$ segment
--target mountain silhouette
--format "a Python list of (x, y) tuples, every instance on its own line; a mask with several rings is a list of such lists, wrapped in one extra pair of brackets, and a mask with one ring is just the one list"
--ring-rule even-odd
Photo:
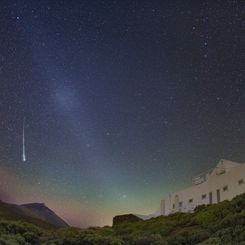
[(33, 223), (40, 223), (40, 221), (45, 222), (43, 223), (48, 224), (52, 225), (56, 227), (69, 227), (69, 225), (62, 219), (57, 215), (43, 203), (32, 203), (19, 205), (6, 203), (1, 201), (0, 202), (0, 217), (7, 219), (12, 219), (12, 218), (25, 220), (30, 222)]

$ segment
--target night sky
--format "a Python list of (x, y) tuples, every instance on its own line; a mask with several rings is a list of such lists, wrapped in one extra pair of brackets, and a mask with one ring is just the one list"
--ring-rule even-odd
[[(242, 18), (245, 13), (245, 1), (224, 1), (122, 0), (80, 1), (70, 0), (22, 1), (0, 0), (0, 199), (14, 203), (43, 202), (72, 225), (84, 227), (111, 224), (113, 215), (127, 213), (149, 214), (158, 209), (161, 199), (169, 193), (183, 188), (191, 184), (191, 177), (215, 166), (221, 158), (245, 163), (245, 113), (244, 46), (245, 22)], [(23, 120), (25, 120), (26, 162), (22, 162), (22, 132)]]

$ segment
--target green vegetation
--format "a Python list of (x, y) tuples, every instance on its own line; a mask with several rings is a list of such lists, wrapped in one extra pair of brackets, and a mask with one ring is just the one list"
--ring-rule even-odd
[[(194, 213), (178, 213), (167, 216), (161, 216), (144, 221), (132, 217), (132, 215), (125, 215), (125, 219), (121, 216), (116, 218), (116, 221), (112, 227), (82, 229), (76, 228), (62, 228), (48, 227), (46, 223), (41, 225), (35, 220), (27, 220), (22, 217), (13, 218), (12, 216), (4, 219), (0, 217), (0, 244), (4, 245), (83, 245), (175, 245), (184, 244), (188, 245), (197, 244), (201, 245), (222, 244), (226, 245), (237, 244), (245, 245), (245, 193), (235, 198), (231, 201), (226, 201), (216, 204), (205, 206), (199, 206)], [(0, 212), (1, 217), (4, 217), (3, 212)]]

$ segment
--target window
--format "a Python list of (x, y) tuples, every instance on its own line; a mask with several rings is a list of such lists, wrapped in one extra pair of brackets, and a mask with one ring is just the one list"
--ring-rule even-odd
[(217, 197), (217, 201), (219, 204), (220, 200), (220, 189), (217, 189), (216, 191)]
[(182, 207), (183, 203), (184, 202), (179, 202), (179, 207)]
[(244, 183), (244, 181), (245, 180), (241, 179), (238, 181), (238, 185), (240, 185)]
[(175, 204), (173, 204), (173, 209), (175, 209)]
[(223, 187), (223, 191), (227, 191), (228, 190), (228, 186), (227, 185)]
[(203, 194), (202, 197), (202, 199), (206, 199), (206, 194)]
[(193, 203), (193, 199), (189, 199), (189, 203)]

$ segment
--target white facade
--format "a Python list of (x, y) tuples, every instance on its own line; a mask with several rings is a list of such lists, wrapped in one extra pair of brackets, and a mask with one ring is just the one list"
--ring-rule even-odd
[(161, 214), (166, 215), (176, 212), (192, 212), (196, 206), (204, 204), (208, 204), (217, 203), (224, 200), (230, 200), (234, 197), (240, 194), (245, 193), (245, 164), (242, 164), (222, 159), (213, 170), (208, 173), (202, 174), (193, 178), (193, 185), (181, 191), (175, 192), (168, 195), (165, 199), (161, 201), (161, 207), (160, 205)]

